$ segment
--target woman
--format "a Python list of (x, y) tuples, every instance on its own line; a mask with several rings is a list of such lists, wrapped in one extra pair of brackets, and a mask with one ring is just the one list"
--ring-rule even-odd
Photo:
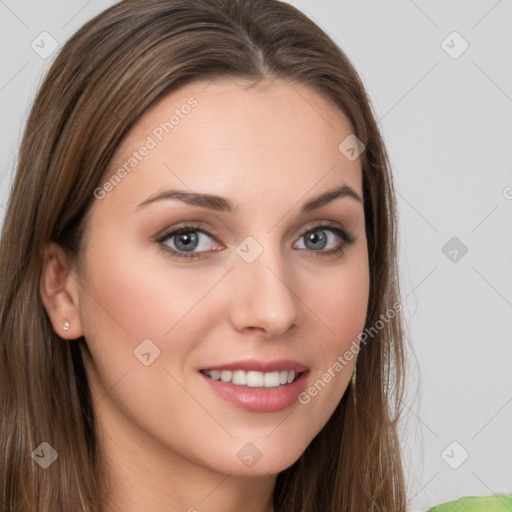
[(0, 470), (3, 512), (77, 510), (320, 511), (406, 511), (405, 486), (397, 433), (404, 382), (404, 342), (397, 272), (395, 196), (386, 152), (361, 81), (346, 56), (319, 27), (290, 5), (272, 0), (136, 0), (117, 3), (81, 28), (62, 48), (39, 91), (26, 126), (16, 177), (3, 227), (0, 262), (3, 297), (0, 320), (1, 444), (6, 459)]

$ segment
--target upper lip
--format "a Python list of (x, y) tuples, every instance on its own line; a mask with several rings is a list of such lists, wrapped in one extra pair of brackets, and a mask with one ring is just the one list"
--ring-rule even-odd
[(267, 361), (251, 359), (239, 361), (219, 365), (215, 364), (201, 369), (202, 370), (229, 370), (234, 371), (234, 370), (257, 371), (264, 373), (287, 370), (288, 371), (294, 371), (298, 373), (307, 371), (310, 368), (292, 360), (279, 360)]

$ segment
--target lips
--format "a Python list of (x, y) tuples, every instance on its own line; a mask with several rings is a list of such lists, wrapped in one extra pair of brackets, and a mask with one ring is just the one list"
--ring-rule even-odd
[(250, 359), (240, 361), (219, 365), (214, 365), (202, 368), (201, 371), (208, 370), (219, 370), (221, 371), (226, 370), (233, 371), (237, 370), (252, 371), (267, 373), (278, 371), (295, 371), (295, 373), (299, 373), (307, 371), (308, 367), (292, 360), (280, 360), (266, 361)]
[(222, 398), (241, 408), (251, 412), (276, 412), (297, 403), (297, 395), (305, 389), (310, 368), (295, 361), (289, 360), (264, 361), (258, 360), (245, 360), (221, 365), (213, 365), (209, 368), (200, 369), (199, 373), (212, 390)]

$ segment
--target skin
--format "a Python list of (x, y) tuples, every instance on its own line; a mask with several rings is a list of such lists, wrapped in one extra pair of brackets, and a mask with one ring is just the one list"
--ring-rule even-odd
[[(260, 414), (239, 409), (214, 393), (199, 374), (197, 369), (244, 359), (292, 359), (310, 367), (309, 385), (321, 378), (363, 330), (369, 294), (369, 275), (363, 204), (352, 197), (339, 198), (309, 213), (298, 214), (302, 204), (332, 188), (346, 183), (362, 198), (361, 160), (348, 161), (337, 147), (353, 131), (347, 118), (322, 96), (304, 85), (268, 80), (248, 89), (248, 82), (232, 81), (189, 84), (163, 97), (147, 110), (118, 149), (101, 183), (108, 179), (176, 108), (193, 96), (199, 104), (118, 184), (91, 208), (79, 267), (56, 244), (50, 244), (40, 289), (42, 299), (56, 332), (66, 341), (85, 336), (89, 351), (82, 352), (97, 418), (100, 441), (114, 486), (108, 511), (272, 511), (272, 494), (277, 474), (295, 462), (331, 416), (348, 385), (356, 362), (355, 358), (306, 405), (296, 403), (282, 411)], [(214, 236), (199, 234), (203, 259), (176, 258), (165, 252), (154, 238), (166, 229), (193, 221)], [(214, 211), (169, 199), (135, 209), (144, 199), (170, 188), (219, 195), (239, 204), (238, 214)], [(324, 249), (307, 248), (304, 232), (328, 220), (349, 232), (356, 240), (340, 254), (317, 256), (344, 243), (334, 231), (324, 231), (329, 239)], [(150, 339), (160, 349), (160, 356), (146, 367), (133, 354), (143, 339)], [(235, 249), (249, 235), (264, 249), (261, 255), (249, 265)], [(263, 454), (253, 467), (245, 467), (236, 454), (249, 441)], [(164, 242), (176, 251), (176, 237)]]

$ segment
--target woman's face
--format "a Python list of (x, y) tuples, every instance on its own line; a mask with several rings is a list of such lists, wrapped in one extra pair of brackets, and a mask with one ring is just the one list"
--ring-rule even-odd
[[(240, 475), (276, 474), (294, 463), (327, 422), (348, 386), (356, 358), (339, 362), (347, 350), (354, 350), (365, 321), (369, 290), (369, 278), (360, 159), (348, 159), (338, 146), (353, 132), (346, 117), (315, 92), (303, 85), (274, 81), (246, 89), (247, 83), (228, 82), (222, 83), (195, 82), (165, 96), (148, 110), (122, 143), (97, 190), (86, 232), (86, 247), (81, 255), (83, 267), (77, 290), (80, 322), (90, 353), (84, 355), (99, 427), (112, 453), (134, 455), (140, 460), (182, 461), (219, 472)], [(338, 192), (319, 201), (313, 201), (336, 188)]]

